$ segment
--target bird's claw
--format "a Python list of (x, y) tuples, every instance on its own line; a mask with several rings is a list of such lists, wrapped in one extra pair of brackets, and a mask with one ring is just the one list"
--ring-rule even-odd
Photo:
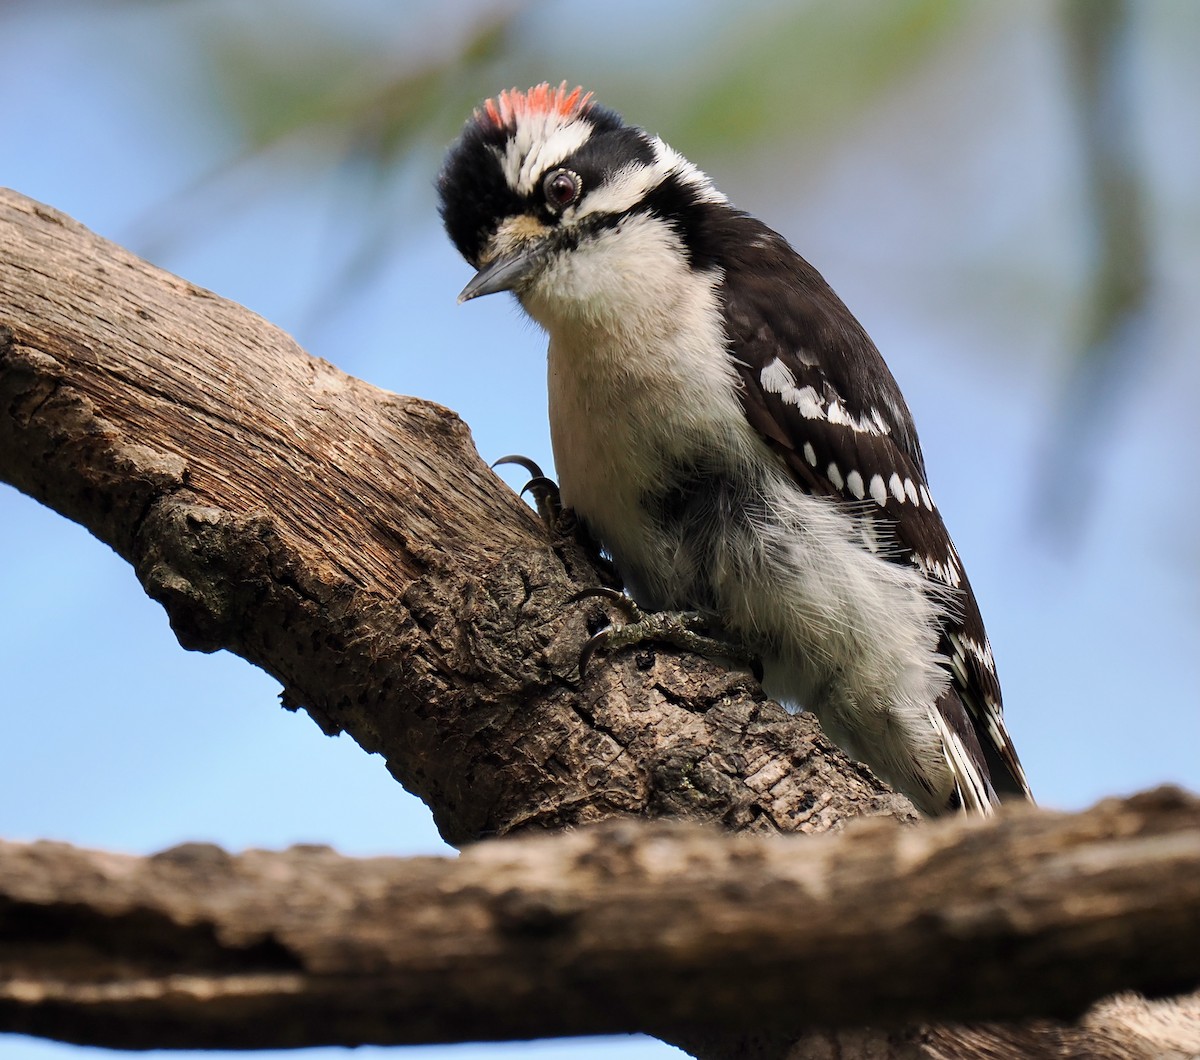
[(571, 595), (564, 603), (570, 605), (577, 604), (585, 600), (594, 598), (601, 599), (622, 611), (628, 622), (616, 628), (611, 623), (589, 637), (581, 649), (578, 661), (578, 669), (581, 679), (585, 676), (588, 665), (595, 652), (608, 645), (616, 632), (637, 625), (644, 617), (643, 613), (631, 597), (616, 589), (601, 585), (586, 588)]
[(547, 476), (536, 462), (529, 458), (516, 454), (509, 454), (493, 462), (492, 468), (505, 464), (520, 466), (530, 474), (531, 478), (520, 491), (520, 496), (528, 492), (532, 494), (539, 517), (552, 533), (558, 532), (564, 514), (559, 488), (556, 482)]
[(542, 469), (536, 462), (529, 458), (518, 454), (508, 454), (494, 461), (491, 465), (493, 469), (501, 465), (509, 464), (519, 466), (526, 470), (533, 477), (545, 477)]
[(568, 597), (565, 603), (569, 605), (579, 603), (587, 599), (598, 598), (606, 601), (621, 610), (630, 622), (640, 621), (643, 617), (643, 612), (633, 599), (620, 590), (604, 585), (594, 585), (581, 590)]

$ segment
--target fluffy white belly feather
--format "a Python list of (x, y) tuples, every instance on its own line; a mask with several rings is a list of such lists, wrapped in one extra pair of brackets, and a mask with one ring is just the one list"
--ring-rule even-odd
[[(624, 260), (552, 276), (553, 301), (541, 302), (536, 289), (523, 296), (524, 307), (549, 331), (548, 378), (551, 434), (562, 500), (574, 509), (612, 556), (632, 595), (647, 608), (696, 608), (710, 612), (727, 632), (763, 656), (767, 692), (792, 707), (816, 711), (832, 738), (890, 782), (909, 791), (934, 788), (931, 805), (943, 805), (955, 785), (930, 710), (950, 680), (935, 651), (946, 601), (935, 596), (918, 568), (879, 556), (874, 526), (850, 507), (806, 494), (750, 424), (739, 401), (737, 376), (725, 347), (714, 287), (720, 276), (651, 268), (642, 273), (660, 277), (664, 289), (647, 292), (630, 273)], [(666, 526), (654, 502), (670, 492), (687, 469), (710, 468), (716, 489), (726, 480), (738, 494), (689, 525)], [(673, 253), (655, 226), (641, 254)]]

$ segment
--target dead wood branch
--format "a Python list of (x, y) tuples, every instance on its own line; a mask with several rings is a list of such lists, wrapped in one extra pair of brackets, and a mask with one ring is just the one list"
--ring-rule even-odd
[(61, 844), (0, 844), (0, 924), (21, 943), (0, 948), (1, 1028), (126, 1048), (264, 1047), (519, 1038), (655, 1029), (660, 1034), (685, 1036), (753, 1027), (774, 1034), (875, 1022), (1075, 1015), (1099, 996), (1121, 988), (1174, 993), (1200, 982), (1200, 800), (1166, 789), (1071, 816), (1020, 810), (989, 822), (948, 821), (908, 830), (866, 821), (834, 837), (736, 837), (681, 823), (614, 822), (555, 836), (516, 837), (476, 844), (457, 859), (345, 859), (324, 848), (229, 855), (212, 846), (188, 846), (147, 858), (77, 850)]

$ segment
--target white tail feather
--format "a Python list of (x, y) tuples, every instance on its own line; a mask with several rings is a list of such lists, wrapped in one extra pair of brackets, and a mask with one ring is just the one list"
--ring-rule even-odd
[(953, 777), (961, 808), (966, 812), (989, 817), (995, 810), (990, 784), (968, 753), (960, 737), (949, 726), (939, 710), (935, 707), (929, 710), (929, 718), (940, 738), (945, 759)]

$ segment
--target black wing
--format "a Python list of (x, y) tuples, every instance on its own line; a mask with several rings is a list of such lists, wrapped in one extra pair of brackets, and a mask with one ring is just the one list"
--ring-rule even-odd
[(940, 647), (955, 690), (970, 717), (970, 733), (955, 702), (938, 703), (944, 718), (964, 739), (973, 756), (981, 753), (994, 787), (1001, 793), (1031, 797), (1021, 764), (1003, 723), (1001, 694), (991, 650), (969, 581), (928, 488), (923, 458), (910, 412), (886, 364), (865, 331), (815, 269), (799, 256), (781, 236), (747, 215), (734, 213), (724, 222), (738, 228), (722, 243), (739, 248), (724, 263), (722, 294), (729, 349), (742, 382), (741, 397), (749, 421), (782, 456), (800, 484), (810, 492), (834, 497), (871, 515), (880, 528), (880, 551), (894, 561), (914, 564), (955, 602), (944, 622)]

